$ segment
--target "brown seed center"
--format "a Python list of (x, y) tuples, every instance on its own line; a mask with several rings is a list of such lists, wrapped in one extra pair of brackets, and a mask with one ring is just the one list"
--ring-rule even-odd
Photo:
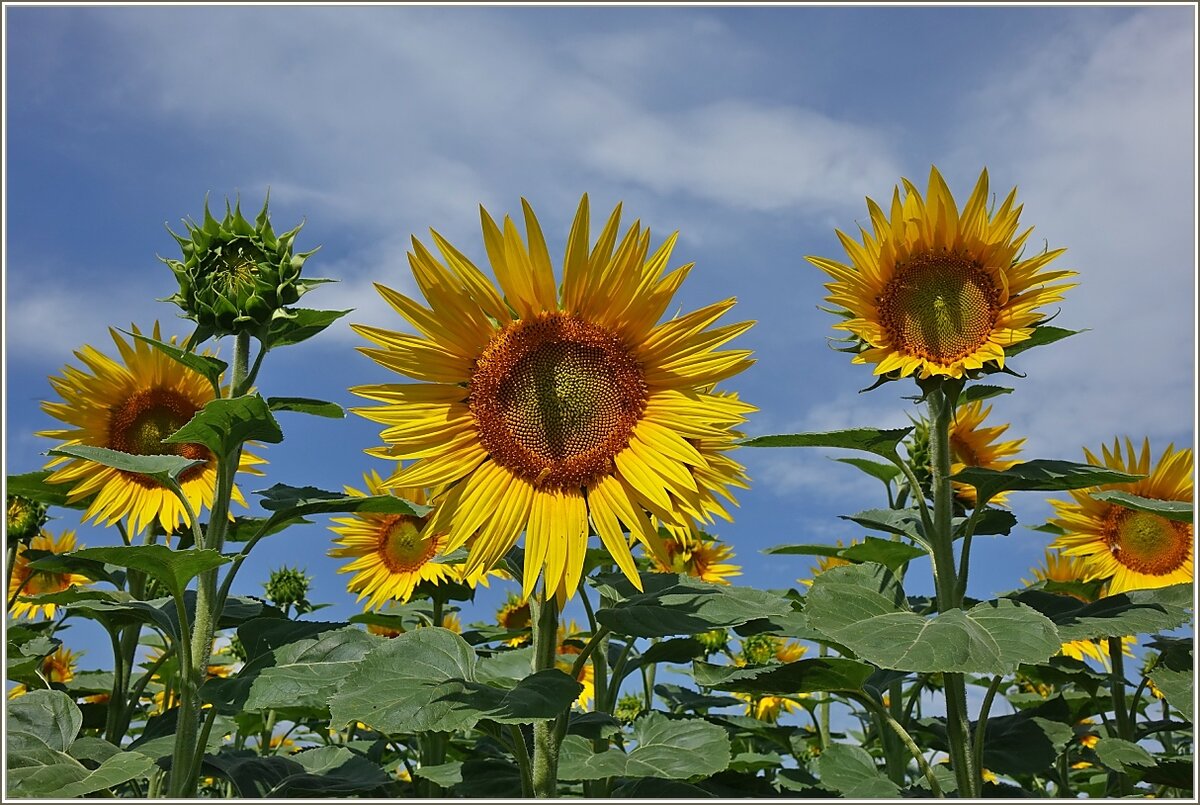
[[(175, 390), (164, 388), (150, 388), (135, 393), (109, 412), (108, 448), (136, 455), (177, 455), (192, 459), (211, 460), (210, 450), (202, 445), (193, 443), (174, 444), (161, 442), (190, 421), (199, 408), (192, 400)], [(122, 471), (123, 476), (147, 488), (157, 488), (159, 483), (141, 474)], [(182, 473), (179, 480), (186, 481), (200, 473), (205, 465), (198, 465)]]
[(422, 534), (426, 519), (407, 515), (391, 515), (383, 520), (379, 532), (378, 554), (385, 566), (393, 573), (409, 573), (417, 571), (435, 557), (443, 540), (437, 537), (425, 538)]
[(1139, 573), (1158, 576), (1167, 574), (1181, 568), (1191, 554), (1193, 533), (1191, 524), (1178, 522), (1147, 512), (1141, 512), (1113, 505), (1105, 517), (1103, 535), (1113, 557), (1124, 566)]
[(578, 489), (612, 472), (612, 459), (624, 449), (646, 405), (647, 391), (643, 370), (618, 337), (607, 329), (569, 314), (554, 312), (515, 322), (496, 334), (477, 362), (470, 383), (469, 405), (479, 427), (481, 442), (493, 460), (539, 488)]
[(890, 343), (905, 354), (943, 365), (952, 363), (972, 353), (984, 344), (994, 330), (1000, 308), (998, 290), (989, 275), (978, 262), (952, 252), (918, 254), (896, 267), (896, 273), (876, 299), (880, 322), (889, 336)]

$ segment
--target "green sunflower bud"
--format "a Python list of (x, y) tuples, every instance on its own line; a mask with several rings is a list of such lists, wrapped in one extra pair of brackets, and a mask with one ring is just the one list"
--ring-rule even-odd
[(285, 609), (293, 604), (299, 614), (309, 610), (309, 604), (307, 598), (310, 583), (312, 579), (301, 570), (284, 566), (271, 572), (268, 580), (264, 585), (268, 599), (277, 606)]
[(235, 632), (230, 638), (230, 644), (229, 648), (230, 654), (240, 661), (244, 663), (248, 661), (249, 657), (244, 645)]
[(8, 541), (27, 541), (38, 535), (42, 527), (48, 521), (47, 508), (44, 504), (16, 495), (7, 495), (6, 533)]
[(748, 664), (757, 665), (767, 664), (775, 660), (778, 643), (778, 639), (772, 635), (762, 634), (757, 634), (743, 638), (741, 645), (741, 656)]
[(268, 218), (269, 197), (253, 224), (243, 217), (239, 203), (231, 210), (227, 200), (225, 217), (218, 222), (211, 214), (206, 200), (203, 225), (184, 219), (188, 237), (183, 237), (168, 229), (182, 250), (183, 261), (160, 257), (172, 270), (179, 284), (179, 291), (164, 301), (174, 302), (199, 326), (194, 344), (212, 335), (248, 333), (262, 338), (273, 319), (292, 317), (287, 308), (315, 285), (326, 280), (300, 279), (305, 260), (317, 250), (297, 254), (293, 252), (293, 242), (303, 223), (277, 237)]
[(915, 427), (905, 445), (909, 457), (909, 461), (918, 482), (925, 497), (931, 497), (932, 465), (932, 457), (930, 452), (929, 423), (923, 419), (914, 421)]
[(624, 723), (631, 723), (645, 710), (643, 698), (635, 694), (625, 694), (620, 697), (615, 708), (614, 714), (617, 719)]
[(729, 637), (726, 629), (716, 629), (695, 635), (696, 639), (706, 649), (706, 655), (720, 651), (727, 646)]

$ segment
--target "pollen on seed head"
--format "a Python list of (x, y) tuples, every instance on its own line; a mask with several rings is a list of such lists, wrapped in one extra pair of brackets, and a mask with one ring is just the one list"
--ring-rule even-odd
[(953, 252), (930, 253), (915, 255), (898, 268), (877, 299), (879, 322), (888, 334), (892, 345), (906, 354), (943, 365), (949, 364), (970, 354), (986, 343), (995, 327), (1000, 308), (1000, 293), (989, 274), (977, 261)]
[(470, 382), (469, 406), (478, 424), (481, 442), (496, 462), (536, 486), (575, 490), (611, 472), (612, 459), (626, 447), (633, 429), (645, 409), (647, 389), (642, 368), (617, 336), (603, 327), (570, 314), (554, 312), (519, 321), (497, 333), (478, 361)]

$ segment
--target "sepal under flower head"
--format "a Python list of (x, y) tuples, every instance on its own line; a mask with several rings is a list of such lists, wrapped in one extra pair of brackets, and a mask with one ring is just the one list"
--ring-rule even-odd
[(328, 280), (300, 278), (304, 263), (316, 250), (294, 254), (294, 240), (303, 223), (277, 237), (271, 226), (268, 215), (269, 196), (253, 224), (242, 216), (239, 203), (231, 209), (227, 200), (225, 216), (219, 221), (213, 217), (206, 202), (202, 225), (185, 218), (186, 238), (168, 229), (182, 250), (182, 260), (159, 258), (173, 270), (180, 290), (164, 301), (175, 302), (184, 312), (184, 316), (197, 322), (198, 330), (191, 343), (197, 343), (211, 336), (247, 333), (263, 338), (272, 320), (294, 315), (286, 309), (315, 285)]

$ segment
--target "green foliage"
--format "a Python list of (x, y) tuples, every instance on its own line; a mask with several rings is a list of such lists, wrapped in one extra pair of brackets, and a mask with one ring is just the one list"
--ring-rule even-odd
[(269, 397), (266, 402), (271, 411), (284, 411), (302, 413), (328, 418), (341, 419), (345, 416), (344, 410), (338, 405), (334, 403), (315, 399), (298, 397)]
[(818, 768), (822, 784), (840, 793), (848, 799), (896, 798), (899, 794), (899, 788), (880, 772), (870, 754), (860, 747), (846, 744), (832, 744), (823, 751), (818, 761)]
[(82, 445), (71, 445), (49, 450), (47, 455), (82, 459), (127, 472), (146, 476), (165, 486), (176, 484), (180, 475), (194, 467), (206, 462), (202, 459), (192, 459), (175, 455), (135, 455), (105, 448)]
[(85, 548), (65, 555), (88, 560), (92, 560), (128, 569), (138, 570), (158, 580), (175, 596), (182, 596), (184, 589), (191, 580), (205, 571), (219, 567), (232, 560), (216, 551), (205, 549), (171, 549), (163, 545), (153, 544), (112, 547)]
[(720, 628), (736, 626), (764, 616), (781, 615), (791, 611), (791, 604), (784, 598), (751, 588), (708, 583), (688, 576), (668, 574), (641, 574), (644, 592), (639, 593), (623, 578), (607, 577), (598, 585), (602, 591), (608, 590), (616, 601), (613, 606), (596, 611), (597, 620), (615, 633), (635, 637), (662, 637), (676, 635), (694, 635)]
[(228, 364), (212, 356), (198, 354), (170, 343), (161, 341), (143, 334), (121, 330), (121, 332), (147, 344), (167, 355), (184, 366), (198, 373), (208, 380), (213, 389), (214, 397), (222, 397), (221, 381), (222, 375), (228, 368)]
[(563, 741), (560, 758), (559, 775), (564, 780), (592, 780), (621, 777), (633, 778), (642, 777), (670, 780), (681, 780), (712, 775), (727, 768), (731, 759), (730, 743), (723, 729), (699, 719), (671, 718), (659, 713), (649, 713), (634, 721), (631, 739), (637, 746), (627, 753), (614, 749), (594, 754), (591, 744), (583, 738), (570, 735)]
[(218, 456), (229, 456), (244, 443), (251, 440), (274, 444), (282, 442), (283, 435), (266, 402), (258, 393), (230, 399), (215, 399), (209, 402), (187, 423), (172, 435), (164, 439), (164, 443), (186, 444), (191, 443), (202, 444)]
[(891, 429), (857, 428), (847, 430), (813, 433), (761, 436), (741, 440), (736, 444), (747, 447), (818, 447), (851, 449), (871, 453), (890, 460), (897, 460), (897, 447), (913, 428)]
[(391, 780), (378, 765), (344, 747), (327, 745), (286, 756), (260, 756), (249, 750), (222, 750), (218, 755), (205, 755), (204, 770), (230, 780), (240, 797), (343, 797), (354, 794), (379, 793), (391, 784)]
[(1003, 471), (980, 467), (968, 467), (952, 476), (953, 480), (975, 487), (979, 504), (982, 505), (1000, 492), (1011, 491), (1063, 491), (1113, 483), (1130, 483), (1142, 477), (1092, 465), (1056, 460), (1044, 460), (1040, 459), (1018, 464)]
[(1109, 490), (1091, 493), (1091, 497), (1098, 500), (1117, 504), (1130, 509), (1156, 514), (1170, 520), (1187, 523), (1192, 523), (1194, 519), (1194, 507), (1191, 501), (1160, 500), (1147, 498), (1118, 490)]
[(782, 665), (744, 666), (715, 665), (699, 661), (694, 664), (694, 680), (701, 687), (763, 695), (789, 695), (827, 691), (858, 692), (875, 669), (865, 663), (843, 658), (822, 658), (818, 659), (803, 659)]

